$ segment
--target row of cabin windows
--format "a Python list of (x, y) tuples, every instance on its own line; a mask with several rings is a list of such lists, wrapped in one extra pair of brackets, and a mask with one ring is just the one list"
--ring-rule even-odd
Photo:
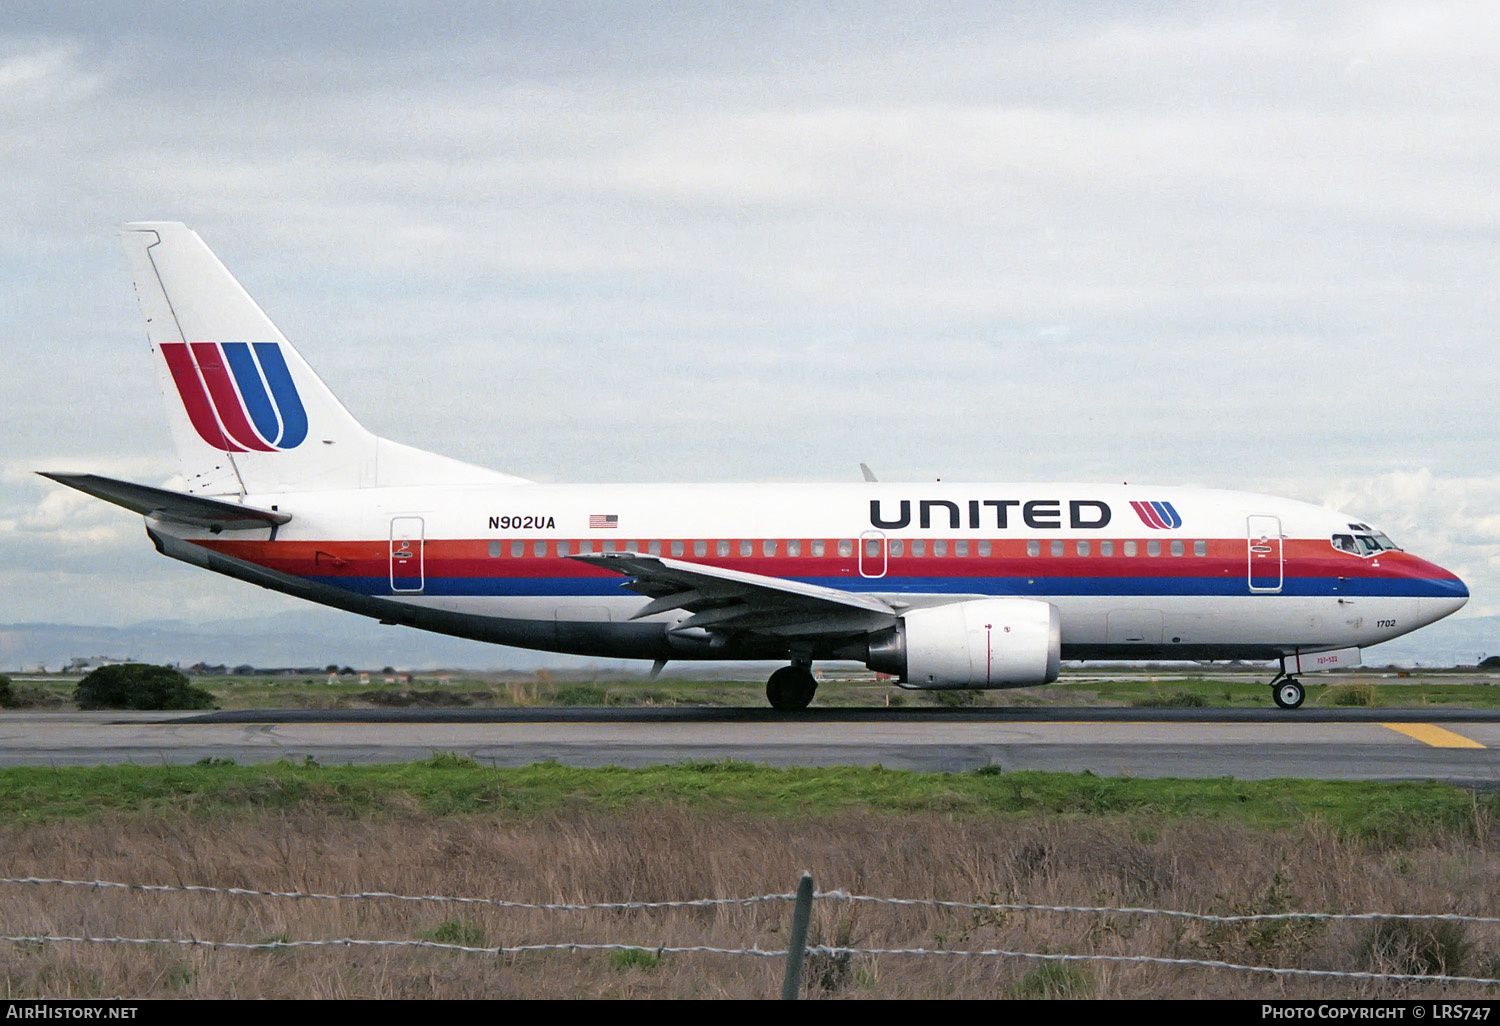
[[(688, 543), (684, 541), (615, 542), (611, 540), (597, 543), (587, 540), (573, 542), (537, 540), (530, 542), (516, 540), (509, 542), (509, 556), (518, 558), (527, 555), (528, 547), (532, 556), (543, 557), (549, 555), (549, 546), (555, 546), (555, 555), (590, 554), (596, 552), (645, 552), (651, 555), (662, 555), (665, 551), (675, 558), (687, 555)], [(715, 555), (728, 558), (735, 551), (742, 557), (755, 556), (756, 542), (742, 539), (736, 543), (726, 540), (713, 542)], [(828, 541), (816, 539), (807, 543), (809, 555), (821, 558), (828, 552)], [(704, 539), (691, 542), (692, 557), (708, 557), (710, 543)], [(781, 543), (776, 540), (763, 540), (759, 546), (762, 556), (776, 556)], [(784, 542), (786, 555), (795, 557), (803, 555), (803, 542), (798, 539)], [(844, 557), (853, 556), (853, 540), (845, 539), (835, 541), (837, 554)], [(506, 554), (506, 542), (493, 540), (489, 545), (489, 556), (500, 557)], [(986, 550), (983, 554), (988, 554), (988, 543), (983, 543)]]
[[(673, 558), (686, 556), (689, 543), (684, 541), (602, 541), (597, 550), (593, 541), (532, 541), (514, 540), (509, 542), (509, 555), (514, 558), (526, 557), (528, 549), (534, 557), (546, 557), (552, 545), (556, 556), (623, 551), (662, 555), (665, 549)], [(993, 549), (990, 541), (940, 540), (915, 539), (909, 542), (911, 557), (922, 558), (930, 554), (935, 557), (969, 557), (972, 551), (980, 557), (989, 557)], [(796, 557), (803, 556), (804, 542), (798, 539), (782, 541), (769, 539), (759, 542), (760, 556), (775, 557), (784, 545), (785, 556)], [(715, 556), (728, 557), (735, 552), (741, 557), (753, 557), (758, 546), (753, 540), (718, 540), (713, 543)], [(814, 558), (826, 556), (829, 543), (822, 538), (806, 542), (808, 554)], [(1074, 555), (1086, 557), (1093, 553), (1095, 542), (1079, 538), (1072, 543)], [(902, 539), (891, 539), (888, 544), (890, 558), (904, 558), (909, 543)], [(853, 556), (855, 542), (849, 538), (833, 541), (840, 558)], [(864, 540), (866, 557), (880, 558), (881, 539), (869, 538)], [(704, 539), (691, 542), (691, 555), (699, 558), (708, 556), (710, 543)], [(1047, 548), (1052, 557), (1067, 556), (1068, 541), (1052, 540)], [(1114, 557), (1116, 543), (1112, 540), (1097, 541), (1098, 556)], [(1120, 545), (1124, 557), (1136, 557), (1139, 551), (1137, 540), (1124, 540)], [(1186, 555), (1186, 542), (1172, 539), (1167, 545), (1171, 556)], [(506, 551), (506, 541), (491, 541), (489, 545), (489, 557), (502, 557)], [(1162, 554), (1162, 541), (1150, 540), (1145, 543), (1146, 556), (1156, 557)], [(1042, 554), (1042, 541), (1030, 539), (1027, 543), (1027, 554), (1034, 557)], [(1192, 555), (1207, 556), (1207, 541), (1192, 541)]]
[[(1078, 539), (1073, 543), (1076, 556), (1086, 557), (1091, 555), (1093, 543), (1089, 540)], [(1150, 557), (1159, 557), (1162, 553), (1162, 541), (1153, 539), (1145, 542), (1145, 554)], [(1098, 544), (1098, 554), (1102, 557), (1112, 557), (1115, 553), (1115, 541), (1102, 539)], [(1186, 541), (1173, 539), (1169, 543), (1168, 550), (1171, 556), (1180, 557), (1186, 554)], [(1126, 557), (1136, 557), (1139, 552), (1138, 541), (1126, 540), (1121, 543), (1122, 554)], [(1049, 549), (1051, 556), (1060, 557), (1067, 554), (1067, 542), (1060, 540), (1052, 540)], [(1203, 540), (1192, 541), (1192, 555), (1199, 557), (1207, 556), (1207, 542)], [(1027, 542), (1027, 552), (1029, 556), (1039, 556), (1042, 551), (1042, 543), (1036, 539)]]

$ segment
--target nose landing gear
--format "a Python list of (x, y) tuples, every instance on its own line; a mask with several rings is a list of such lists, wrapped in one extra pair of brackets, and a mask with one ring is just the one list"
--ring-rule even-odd
[(1305, 690), (1302, 684), (1294, 677), (1288, 675), (1279, 677), (1271, 683), (1273, 699), (1276, 705), (1283, 709), (1296, 709), (1303, 704), (1305, 697)]
[(800, 711), (808, 706), (815, 694), (817, 682), (807, 664), (795, 663), (779, 669), (772, 674), (767, 683), (767, 697), (772, 707), (780, 711)]

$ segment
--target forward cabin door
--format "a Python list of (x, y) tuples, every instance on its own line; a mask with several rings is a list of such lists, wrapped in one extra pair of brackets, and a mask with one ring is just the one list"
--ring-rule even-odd
[(390, 586), (394, 593), (421, 593), (424, 588), (424, 519), (416, 516), (392, 517), (390, 535)]
[(1267, 515), (1250, 515), (1247, 519), (1247, 568), (1249, 591), (1258, 594), (1273, 594), (1281, 592), (1284, 580), (1284, 557), (1280, 519)]

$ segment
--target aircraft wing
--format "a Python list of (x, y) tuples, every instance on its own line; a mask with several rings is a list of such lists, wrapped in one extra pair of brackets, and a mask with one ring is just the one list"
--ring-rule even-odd
[(40, 472), (42, 476), (141, 514), (214, 531), (273, 528), (291, 521), (291, 515), (280, 511), (266, 510), (223, 500), (191, 495), (91, 474), (77, 474)]
[(632, 616), (635, 620), (679, 608), (691, 614), (673, 629), (701, 628), (713, 632), (745, 632), (786, 637), (846, 636), (893, 626), (898, 613), (879, 597), (635, 552), (576, 554), (570, 558), (628, 577), (623, 587), (653, 599)]

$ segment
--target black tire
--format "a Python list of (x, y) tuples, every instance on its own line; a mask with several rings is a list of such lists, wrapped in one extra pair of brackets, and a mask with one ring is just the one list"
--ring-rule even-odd
[(780, 668), (772, 674), (767, 684), (767, 698), (773, 708), (783, 712), (799, 711), (807, 708), (815, 694), (817, 682), (808, 669), (795, 665)]
[(1303, 704), (1305, 697), (1305, 690), (1298, 680), (1288, 678), (1272, 685), (1273, 697), (1276, 705), (1283, 709), (1296, 709)]

